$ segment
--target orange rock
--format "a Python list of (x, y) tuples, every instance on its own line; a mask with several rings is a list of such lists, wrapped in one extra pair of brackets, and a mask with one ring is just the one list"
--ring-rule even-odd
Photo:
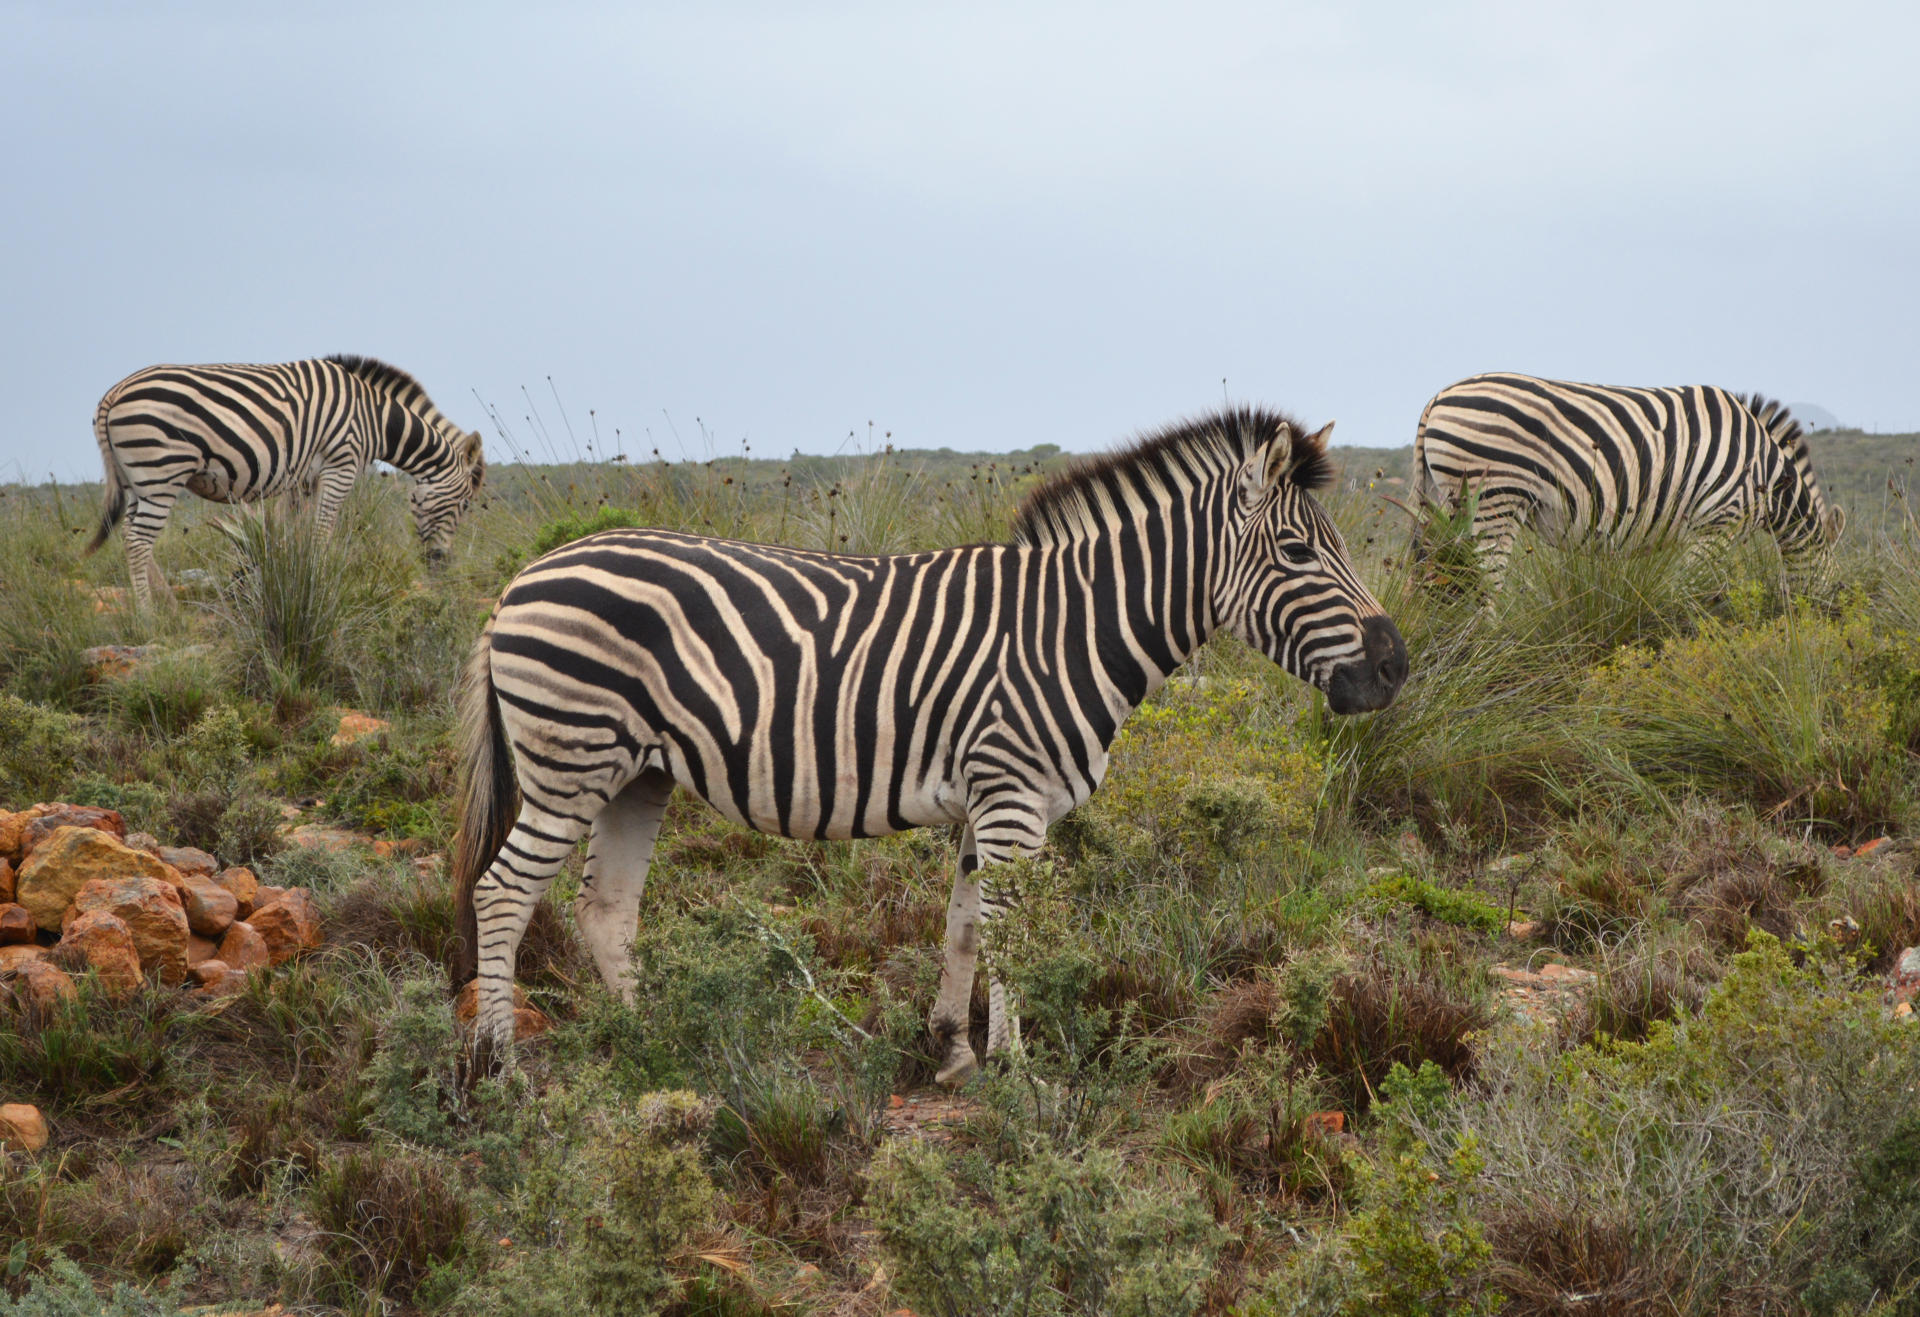
[(205, 875), (191, 874), (183, 876), (177, 888), (191, 931), (204, 937), (218, 938), (238, 917), (238, 900), (232, 893)]
[(133, 933), (126, 922), (110, 911), (101, 909), (84, 912), (72, 921), (54, 953), (54, 957), (64, 968), (76, 972), (94, 971), (110, 997), (123, 998), (136, 992), (143, 981), (142, 968)]
[(412, 856), (423, 852), (426, 844), (418, 838), (404, 838), (402, 839), (380, 839), (372, 841), (372, 848), (375, 855), (380, 858), (391, 858), (396, 855), (405, 856)]
[[(229, 996), (245, 990), (248, 976), (246, 972), (222, 965), (218, 973), (209, 973), (195, 990), (195, 996), (208, 997)], [(220, 962), (206, 962), (210, 965), (216, 965)]]
[(246, 922), (264, 939), (272, 964), (278, 965), (306, 950), (317, 948), (323, 941), (319, 915), (305, 888), (292, 888), (269, 904), (256, 908)]
[[(43, 1013), (49, 1011), (58, 1003), (73, 998), (77, 990), (70, 976), (46, 957), (44, 947), (0, 947), (0, 993), (11, 987), (15, 1003)], [(3, 954), (8, 951), (19, 952), (33, 951), (36, 955), (11, 961)]]
[(514, 1035), (517, 1042), (524, 1042), (549, 1032), (553, 1026), (551, 1020), (538, 1010), (530, 1007), (519, 1007), (514, 1012)]
[(48, 949), (37, 944), (15, 945), (0, 946), (0, 973), (10, 971), (25, 963), (45, 957)]
[[(464, 1025), (471, 1024), (477, 1014), (478, 979), (468, 981), (456, 995), (454, 1005), (454, 1014), (457, 1022)], [(520, 985), (514, 984), (513, 989), (513, 1001), (516, 1009), (529, 1008), (529, 999)]]
[(1321, 1135), (1339, 1134), (1344, 1131), (1345, 1117), (1343, 1112), (1336, 1110), (1311, 1113), (1303, 1122), (1303, 1128), (1308, 1132)]
[(237, 921), (228, 928), (214, 955), (229, 967), (244, 972), (269, 967), (273, 964), (265, 938), (247, 922)]
[(123, 818), (117, 811), (96, 807), (72, 805), (52, 805), (28, 823), (21, 839), (21, 854), (23, 859), (61, 827), (72, 826), (97, 829), (124, 841), (126, 830)]
[(32, 914), (39, 928), (51, 932), (59, 931), (63, 913), (81, 888), (92, 880), (143, 877), (158, 881), (170, 891), (174, 872), (155, 857), (128, 847), (115, 837), (87, 826), (62, 826), (38, 844), (17, 873), (15, 900)]
[(336, 732), (331, 739), (331, 744), (337, 747), (349, 746), (363, 739), (388, 731), (390, 724), (384, 720), (355, 711), (348, 710), (342, 713)]
[(15, 876), (11, 861), (0, 853), (0, 901), (11, 903), (15, 900)]
[(281, 898), (287, 889), (258, 883), (255, 890), (255, 895), (251, 903), (252, 909), (257, 910), (273, 903)]
[(214, 939), (197, 935), (190, 935), (188, 942), (187, 960), (190, 978), (192, 966), (217, 958), (219, 942)]
[(26, 826), (32, 817), (30, 811), (11, 812), (0, 810), (0, 861), (17, 862), (20, 857), (19, 853)]
[(34, 1153), (45, 1147), (49, 1137), (46, 1122), (37, 1108), (28, 1104), (9, 1103), (0, 1106), (0, 1146)]
[(103, 645), (82, 650), (80, 656), (89, 680), (97, 682), (128, 676), (153, 655), (157, 647), (150, 645)]
[(211, 877), (221, 869), (218, 861), (210, 853), (191, 847), (161, 847), (158, 852), (158, 858), (185, 876), (201, 875)]
[(74, 896), (73, 909), (80, 915), (103, 910), (116, 916), (130, 929), (142, 970), (156, 974), (162, 984), (176, 985), (184, 980), (188, 963), (189, 923), (174, 883), (141, 875), (115, 879), (95, 879), (85, 884)]
[(373, 844), (373, 838), (347, 829), (321, 824), (303, 824), (284, 832), (283, 839), (287, 845), (303, 849), (336, 852)]
[(206, 959), (190, 967), (187, 976), (188, 982), (197, 987), (202, 987), (227, 975), (230, 971), (230, 967), (219, 959)]
[(234, 895), (238, 904), (238, 918), (245, 918), (253, 909), (260, 884), (250, 868), (236, 866), (221, 871), (214, 876), (214, 882)]
[(1867, 856), (1890, 843), (1891, 837), (1883, 836), (1863, 843), (1853, 850), (1854, 859)]
[(26, 944), (34, 942), (37, 929), (32, 916), (24, 907), (9, 903), (0, 905), (0, 945)]

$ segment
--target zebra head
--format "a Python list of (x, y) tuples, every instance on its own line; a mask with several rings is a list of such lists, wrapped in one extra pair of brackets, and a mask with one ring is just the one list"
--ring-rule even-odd
[(1312, 494), (1332, 479), (1324, 448), (1333, 424), (1304, 437), (1285, 419), (1256, 414), (1250, 420), (1273, 426), (1265, 435), (1257, 435), (1235, 479), (1228, 521), (1229, 554), (1215, 601), (1217, 615), (1234, 635), (1326, 694), (1330, 708), (1338, 715), (1377, 710), (1391, 704), (1408, 672), (1407, 650), (1399, 631), (1356, 574), (1339, 530)]
[(457, 523), (467, 510), (484, 480), (485, 467), (482, 435), (477, 430), (466, 434), (457, 445), (456, 460), (434, 475), (416, 480), (409, 498), (418, 536), (429, 560), (437, 561), (444, 557)]
[(1773, 440), (1781, 459), (1766, 493), (1765, 519), (1788, 556), (1802, 559), (1835, 544), (1845, 526), (1844, 510), (1828, 503), (1813, 470), (1809, 441), (1805, 431), (1785, 406), (1756, 394), (1741, 399)]

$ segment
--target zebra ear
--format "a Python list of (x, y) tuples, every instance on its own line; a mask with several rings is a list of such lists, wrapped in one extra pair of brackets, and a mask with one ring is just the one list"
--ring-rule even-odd
[(1256, 505), (1264, 496), (1268, 488), (1280, 482), (1288, 468), (1296, 440), (1292, 425), (1282, 420), (1264, 448), (1248, 459), (1241, 475), (1240, 493), (1243, 502), (1249, 507)]
[(480, 432), (476, 430), (467, 433), (464, 437), (461, 446), (461, 459), (471, 468), (477, 471), (484, 470), (484, 440)]

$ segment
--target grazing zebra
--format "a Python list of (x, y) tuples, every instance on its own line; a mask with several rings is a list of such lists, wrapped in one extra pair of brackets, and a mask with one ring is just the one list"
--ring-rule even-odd
[[(1325, 428), (1309, 436), (1280, 414), (1240, 409), (1167, 430), (1046, 482), (1019, 509), (1011, 542), (889, 556), (837, 555), (642, 529), (592, 534), (531, 563), (506, 589), (469, 662), (462, 704), (463, 815), (452, 868), (463, 944), (452, 970), (456, 987), (478, 975), (478, 1041), (488, 1048), (512, 1041), (510, 978), (529, 915), (579, 838), (591, 831), (577, 922), (607, 983), (631, 996), (630, 941), (657, 832), (671, 789), (678, 783), (737, 823), (788, 837), (844, 839), (944, 823), (964, 824), (948, 913), (943, 978), (929, 1022), (942, 1051), (941, 1083), (961, 1083), (977, 1065), (967, 1032), (980, 925), (1012, 905), (979, 871), (1041, 848), (1049, 824), (1089, 797), (1106, 772), (1108, 747), (1128, 715), (1216, 630), (1224, 628), (1324, 691), (1335, 713), (1381, 709), (1394, 699), (1408, 668), (1402, 637), (1357, 576), (1334, 523), (1310, 494), (1329, 480)], [(989, 987), (988, 1054), (1003, 1048), (1017, 1028), (997, 982)]]
[(439, 557), (485, 475), (480, 432), (462, 432), (443, 416), (410, 374), (371, 358), (337, 355), (277, 365), (151, 366), (128, 377), (106, 392), (97, 407), (93, 424), (105, 471), (106, 505), (88, 553), (98, 549), (122, 517), (136, 600), (143, 609), (164, 586), (152, 549), (183, 489), (222, 503), (248, 502), (288, 490), (319, 494), (315, 520), (322, 533), (330, 532), (340, 506), (360, 472), (373, 460), (382, 460), (415, 477), (411, 503), (419, 538), (431, 557)]
[(1711, 387), (1641, 388), (1596, 386), (1493, 372), (1462, 380), (1435, 395), (1422, 414), (1415, 442), (1414, 484), (1423, 506), (1450, 514), (1474, 497), (1472, 527), (1489, 593), (1501, 585), (1516, 535), (1523, 523), (1570, 540), (1592, 535), (1615, 546), (1763, 526), (1792, 558), (1803, 558), (1837, 538), (1845, 518), (1827, 503), (1813, 473), (1807, 438), (1785, 408), (1755, 395), (1744, 397)]

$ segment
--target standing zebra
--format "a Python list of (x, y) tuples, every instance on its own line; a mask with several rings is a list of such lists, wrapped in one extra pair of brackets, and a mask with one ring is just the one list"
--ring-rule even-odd
[[(612, 530), (571, 543), (528, 566), (506, 589), (469, 662), (462, 704), (463, 815), (452, 868), (462, 934), (455, 986), (478, 976), (478, 1036), (485, 1046), (512, 1041), (510, 978), (530, 913), (578, 840), (592, 830), (576, 917), (605, 981), (631, 996), (630, 942), (658, 827), (676, 783), (739, 823), (787, 837), (843, 839), (944, 823), (964, 824), (949, 910), (942, 982), (929, 1022), (944, 1055), (940, 1082), (961, 1083), (977, 1066), (967, 1032), (980, 925), (1012, 904), (979, 870), (1040, 849), (1049, 824), (1089, 797), (1107, 770), (1107, 749), (1129, 713), (1221, 627), (1321, 689), (1338, 714), (1380, 709), (1393, 701), (1407, 670), (1404, 642), (1355, 573), (1335, 525), (1310, 494), (1329, 480), (1325, 428), (1310, 436), (1279, 414), (1240, 409), (1167, 430), (1049, 481), (1024, 501), (1010, 542), (890, 556), (834, 555), (650, 530)], [(989, 1055), (1006, 1045), (1016, 1028), (998, 983), (990, 985)]]
[(94, 428), (105, 470), (106, 506), (88, 552), (96, 551), (122, 518), (136, 601), (144, 609), (164, 586), (152, 549), (183, 489), (223, 504), (252, 501), (291, 489), (317, 494), (316, 523), (322, 533), (330, 532), (342, 502), (361, 471), (373, 460), (382, 460), (415, 477), (411, 503), (419, 538), (431, 557), (440, 557), (485, 474), (480, 432), (462, 432), (443, 416), (410, 374), (371, 358), (337, 355), (277, 365), (151, 366), (128, 377), (106, 392), (95, 409)]
[(1470, 496), (1474, 497), (1472, 529), (1490, 593), (1501, 585), (1516, 535), (1524, 523), (1571, 540), (1591, 535), (1615, 546), (1743, 529), (1757, 523), (1773, 534), (1789, 557), (1803, 557), (1836, 539), (1845, 518), (1828, 505), (1812, 470), (1807, 438), (1785, 408), (1755, 395), (1744, 397), (1711, 387), (1642, 388), (1598, 386), (1497, 373), (1469, 377), (1443, 390), (1426, 405), (1415, 440), (1414, 483), (1422, 505), (1451, 514)]

